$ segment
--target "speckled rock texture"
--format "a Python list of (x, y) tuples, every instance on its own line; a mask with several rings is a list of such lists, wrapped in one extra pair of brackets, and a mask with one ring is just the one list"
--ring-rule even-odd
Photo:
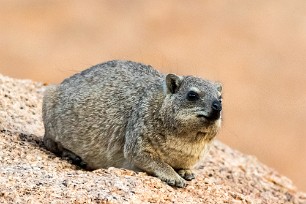
[(287, 203), (306, 204), (306, 194), (298, 191), (289, 179), (279, 174), (272, 169), (262, 164), (253, 157), (245, 155), (228, 147), (216, 140), (207, 158), (195, 167), (196, 179), (188, 183), (187, 187), (183, 189), (173, 188), (156, 178), (143, 173), (137, 173), (122, 169), (111, 168), (92, 171), (85, 171), (71, 164), (67, 160), (57, 157), (45, 149), (42, 143), (42, 139), (44, 132), (41, 116), (41, 105), (45, 85), (27, 80), (17, 80), (0, 75), (0, 189), (0, 203)]

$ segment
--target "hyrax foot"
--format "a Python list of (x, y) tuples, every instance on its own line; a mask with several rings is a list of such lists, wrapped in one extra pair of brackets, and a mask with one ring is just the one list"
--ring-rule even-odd
[(189, 181), (194, 179), (195, 177), (193, 172), (189, 169), (182, 169), (178, 171), (178, 173), (183, 179), (184, 177), (184, 179)]
[(184, 179), (180, 178), (161, 178), (162, 181), (164, 181), (169, 185), (182, 188), (186, 186), (186, 181)]
[(87, 164), (80, 158), (82, 157), (80, 157), (74, 153), (66, 149), (63, 149), (62, 153), (62, 157), (66, 157), (67, 158), (70, 160), (71, 160), (72, 163), (79, 166), (83, 168), (86, 168)]
[(60, 155), (62, 152), (58, 145), (58, 143), (51, 139), (46, 136), (44, 136), (43, 141), (44, 144), (46, 148), (47, 149), (57, 155)]
[(142, 153), (133, 158), (133, 163), (139, 168), (157, 177), (168, 184), (172, 186), (180, 187), (181, 188), (186, 186), (186, 181), (169, 165), (160, 160), (159, 158), (152, 155), (144, 152), (139, 152)]
[(72, 162), (74, 164), (79, 166), (83, 168), (87, 168), (87, 164), (77, 155), (70, 151), (62, 147), (62, 145), (47, 137), (44, 137), (43, 140), (44, 144), (48, 150), (59, 156), (66, 158)]

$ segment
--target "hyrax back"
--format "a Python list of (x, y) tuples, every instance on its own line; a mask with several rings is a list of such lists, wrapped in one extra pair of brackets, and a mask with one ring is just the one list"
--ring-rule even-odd
[(173, 74), (163, 75), (149, 66), (129, 61), (110, 61), (90, 68), (63, 81), (60, 85), (51, 87), (45, 94), (43, 104), (43, 117), (45, 129), (44, 143), (49, 150), (57, 154), (68, 156), (75, 160), (85, 163), (88, 169), (106, 168), (111, 166), (145, 171), (158, 177), (169, 184), (181, 187), (185, 186), (185, 180), (192, 180), (194, 176), (190, 169), (205, 153), (216, 134), (221, 124), (221, 85), (216, 83), (191, 76), (177, 76)]

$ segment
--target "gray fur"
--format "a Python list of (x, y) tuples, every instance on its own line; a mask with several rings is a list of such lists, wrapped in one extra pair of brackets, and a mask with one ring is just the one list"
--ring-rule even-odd
[[(129, 61), (111, 61), (97, 65), (66, 79), (59, 85), (50, 87), (45, 94), (43, 102), (43, 118), (45, 129), (44, 144), (51, 151), (59, 155), (68, 155), (73, 159), (81, 159), (86, 165), (88, 169), (107, 168), (111, 166), (136, 170), (143, 170), (158, 177), (169, 184), (180, 187), (184, 187), (186, 183), (184, 179), (191, 180), (194, 176), (190, 169), (207, 151), (221, 124), (221, 117), (211, 121), (207, 118), (211, 112), (212, 101), (220, 98), (221, 85), (216, 83), (191, 76), (180, 77), (173, 74), (164, 75), (149, 66)], [(198, 101), (187, 101), (186, 95), (190, 89), (200, 90)]]

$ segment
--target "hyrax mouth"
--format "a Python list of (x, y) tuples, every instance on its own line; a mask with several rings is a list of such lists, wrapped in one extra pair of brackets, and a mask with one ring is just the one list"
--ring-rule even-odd
[(213, 112), (209, 114), (207, 114), (201, 113), (196, 115), (197, 118), (203, 119), (208, 122), (214, 122), (219, 119), (220, 119), (220, 112)]
[(207, 119), (209, 118), (207, 115), (203, 114), (197, 114), (197, 116), (195, 117)]
[(197, 132), (197, 137), (205, 137), (208, 133), (207, 132), (203, 132), (199, 131), (201, 132)]
[(206, 123), (204, 124), (209, 124), (211, 122), (209, 118), (208, 117), (208, 116), (200, 114), (195, 117), (199, 118), (200, 121)]
[(211, 107), (209, 111), (201, 110), (197, 115), (198, 118), (203, 118), (208, 121), (213, 122), (221, 118), (222, 105), (220, 100), (214, 100), (211, 105)]

